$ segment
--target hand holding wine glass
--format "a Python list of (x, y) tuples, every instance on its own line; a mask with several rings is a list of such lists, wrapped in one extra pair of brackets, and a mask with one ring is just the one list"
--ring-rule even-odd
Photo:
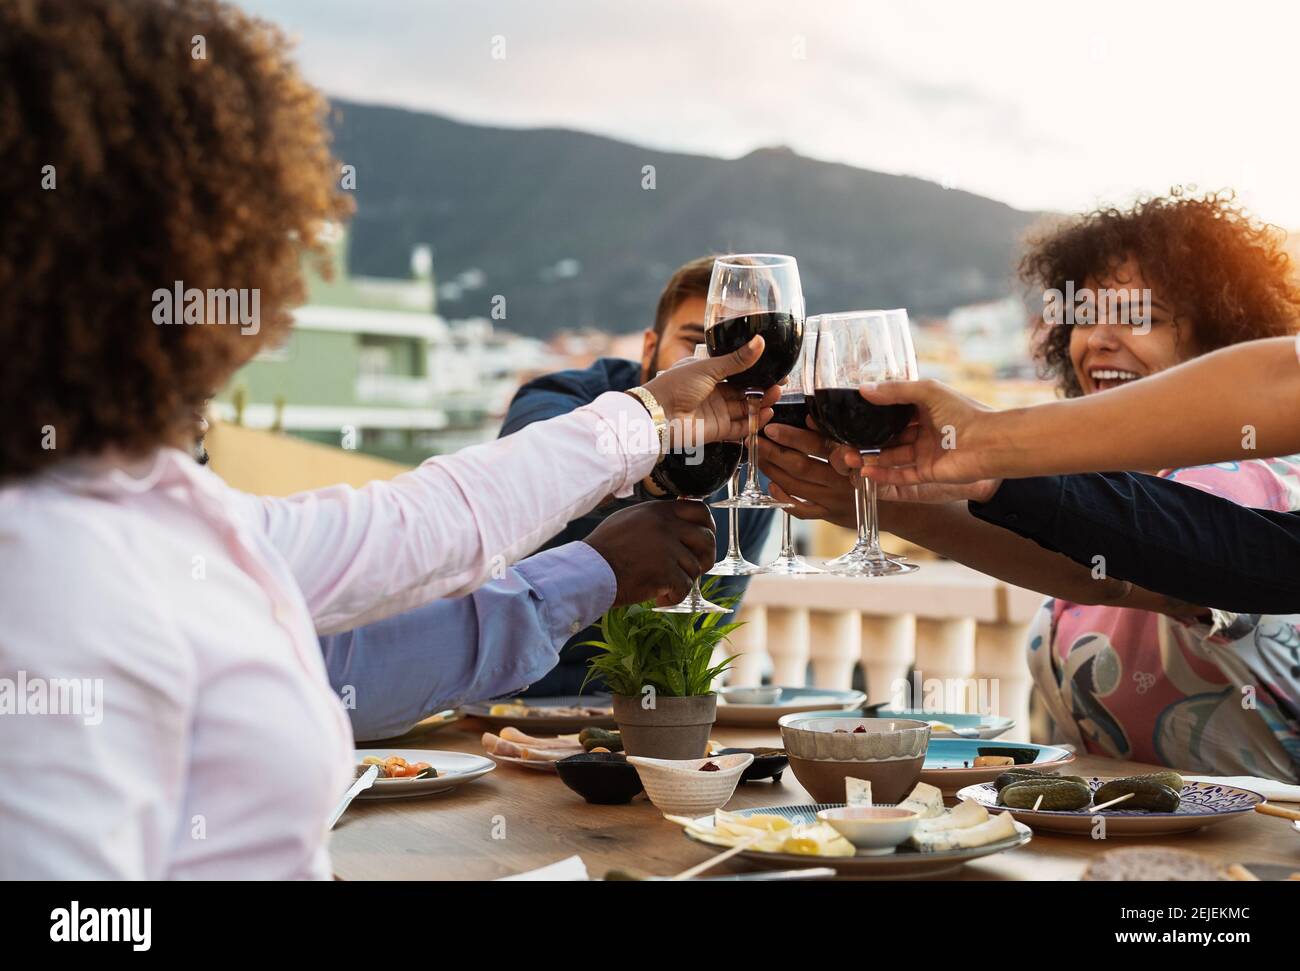
[[(1001, 481), (990, 476), (990, 456), (998, 445), (996, 411), (934, 380), (906, 381), (864, 382), (859, 392), (864, 400), (878, 406), (915, 408), (916, 419), (899, 439), (865, 462), (847, 456), (843, 459), (848, 466), (864, 467), (866, 477), (879, 484), (898, 487), (915, 486), (931, 483), (974, 484), (977, 499), (990, 497)], [(937, 494), (928, 489), (923, 495)], [(926, 497), (918, 501), (935, 501)]]
[(753, 508), (780, 507), (784, 504), (761, 491), (757, 482), (755, 452), (758, 427), (766, 420), (765, 406), (773, 401), (763, 393), (785, 379), (795, 365), (804, 339), (804, 304), (797, 264), (793, 257), (771, 254), (746, 254), (719, 258), (714, 264), (705, 308), (705, 340), (710, 354), (716, 357), (730, 354), (760, 335), (764, 340), (764, 351), (747, 369), (730, 375), (728, 384), (744, 392), (747, 423), (745, 439), (750, 460), (742, 493), (715, 505), (726, 507)]
[(727, 382), (753, 368), (766, 352), (761, 334), (736, 347), (731, 353), (697, 360), (687, 360), (658, 374), (644, 385), (660, 404), (668, 421), (678, 426), (694, 424), (693, 432), (701, 442), (738, 441), (747, 433), (752, 413), (760, 424), (771, 418), (771, 403), (779, 399), (780, 391), (775, 382), (758, 390), (751, 406), (742, 392)]
[[(888, 380), (907, 382), (916, 380), (916, 364), (905, 312), (866, 311), (826, 315), (816, 318), (818, 333), (814, 371), (814, 416), (820, 427), (835, 440), (862, 453), (877, 451), (891, 444), (910, 422), (914, 410), (907, 404), (879, 404), (866, 400), (859, 390), (864, 383)], [(829, 571), (851, 576), (880, 577), (912, 572), (918, 567), (899, 558), (887, 556), (879, 545), (876, 500), (873, 483), (859, 475), (852, 477), (857, 501), (858, 541), (850, 552), (826, 564)]]

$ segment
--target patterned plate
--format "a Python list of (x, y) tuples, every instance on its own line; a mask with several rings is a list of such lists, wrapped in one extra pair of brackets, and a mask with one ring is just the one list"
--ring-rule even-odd
[[(576, 733), (587, 727), (616, 728), (611, 711), (607, 714), (578, 716), (570, 715), (553, 715), (543, 712), (529, 716), (492, 716), (490, 711), (494, 704), (504, 702), (480, 702), (461, 706), (459, 710), (462, 715), (476, 718), (486, 730), (499, 734), (502, 727), (513, 726), (530, 735), (552, 735)], [(591, 694), (593, 695), (523, 698), (513, 700), (530, 708), (572, 708), (576, 707), (609, 709), (613, 702), (609, 695)]]
[[(1074, 811), (1012, 810), (997, 805), (997, 791), (991, 783), (967, 786), (958, 793), (958, 797), (983, 803), (990, 812), (1011, 812), (1016, 819), (1036, 829), (1048, 831), (1091, 835), (1098, 816), (1105, 818), (1105, 835), (1159, 835), (1192, 831), (1251, 811), (1265, 800), (1258, 793), (1234, 787), (1198, 782), (1186, 782), (1180, 793), (1181, 801), (1177, 811), (1169, 813), (1124, 809), (1122, 804), (1097, 814), (1086, 808)], [(1110, 779), (1093, 777), (1088, 782), (1093, 792)]]
[[(831, 867), (841, 876), (863, 879), (904, 879), (936, 876), (956, 870), (968, 861), (1027, 844), (1033, 836), (1030, 829), (1018, 823), (1016, 837), (979, 847), (935, 852), (923, 852), (905, 844), (891, 854), (880, 856), (829, 857), (745, 850), (738, 855), (760, 866), (781, 869), (788, 868)], [(816, 823), (816, 813), (821, 810), (842, 807), (844, 803), (817, 803), (755, 808), (736, 811), (734, 815), (747, 816), (758, 814), (778, 815), (793, 822)], [(714, 818), (710, 815), (695, 820), (700, 826), (712, 828)], [(705, 842), (687, 831), (683, 831), (689, 839)]]

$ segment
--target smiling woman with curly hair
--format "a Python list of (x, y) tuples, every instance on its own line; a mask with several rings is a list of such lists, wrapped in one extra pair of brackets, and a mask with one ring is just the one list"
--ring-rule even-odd
[(1051, 224), (1032, 237), (1020, 265), (1021, 277), (1035, 299), (1049, 291), (1150, 291), (1152, 334), (1138, 334), (1143, 350), (1136, 368), (1117, 378), (1096, 379), (1079, 370), (1087, 337), (1123, 340), (1132, 346), (1123, 327), (1078, 328), (1068, 323), (1042, 326), (1037, 351), (1040, 362), (1065, 396), (1074, 397), (1148, 374), (1209, 351), (1244, 341), (1291, 334), (1300, 315), (1300, 283), (1285, 247), (1285, 232), (1260, 222), (1236, 203), (1233, 193), (1191, 194), (1176, 188), (1168, 195), (1143, 199), (1127, 210), (1109, 207)]
[[(361, 489), (335, 487), (273, 500), (238, 493), (191, 458), (198, 406), (264, 345), (283, 336), (303, 289), (298, 267), (325, 222), (347, 214), (323, 122), (327, 103), (296, 72), (280, 31), (217, 0), (7, 0), (0, 7), (0, 399), (5, 421), (0, 467), (0, 779), (23, 781), (0, 789), (0, 878), (327, 878), (326, 819), (351, 777), (353, 740), (347, 717), (326, 676), (318, 635), (346, 631), (442, 598), (465, 594), (608, 495), (626, 495), (660, 457), (649, 407), (628, 394), (611, 393), (570, 414)], [(753, 363), (759, 347), (655, 377), (645, 388), (673, 422), (702, 422), (709, 440), (741, 435), (744, 404), (717, 384)], [(428, 650), (472, 657), (477, 644), (452, 632), (429, 638)], [(650, 596), (684, 595), (691, 579), (683, 546), (674, 579)], [(612, 569), (589, 547), (602, 587), (612, 583)]]

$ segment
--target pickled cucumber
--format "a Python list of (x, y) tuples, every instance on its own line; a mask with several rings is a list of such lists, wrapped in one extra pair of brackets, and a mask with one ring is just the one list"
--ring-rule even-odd
[(1045, 773), (1025, 768), (1013, 768), (1007, 770), (996, 777), (993, 784), (995, 788), (999, 792), (1013, 783), (1023, 781), (1063, 780), (1087, 784), (1080, 776), (1064, 776)]
[(1138, 810), (1154, 812), (1175, 812), (1180, 804), (1180, 794), (1171, 787), (1148, 776), (1112, 780), (1099, 787), (1094, 797), (1095, 802), (1100, 805), (1133, 792), (1132, 797), (1112, 808), (1118, 810)]
[(1028, 780), (1013, 783), (1000, 790), (998, 804), (1015, 809), (1033, 809), (1037, 803), (1039, 809), (1049, 811), (1064, 811), (1080, 809), (1088, 805), (1091, 800), (1090, 788), (1081, 781), (1059, 778), (1054, 779)]
[(623, 744), (620, 731), (591, 727), (582, 729), (579, 734), (578, 741), (588, 753), (595, 749), (602, 748), (609, 752), (618, 752), (623, 750)]
[(1185, 783), (1182, 777), (1178, 772), (1171, 770), (1163, 770), (1158, 772), (1125, 777), (1125, 781), (1130, 780), (1142, 780), (1153, 781), (1167, 786), (1177, 793), (1181, 791)]

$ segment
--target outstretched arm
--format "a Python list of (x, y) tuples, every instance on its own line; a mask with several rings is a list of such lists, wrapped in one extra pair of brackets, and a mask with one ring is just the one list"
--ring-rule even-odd
[(1291, 454), (1300, 451), (1300, 367), (1293, 338), (1275, 338), (1232, 345), (1163, 372), (1101, 394), (996, 413), (935, 381), (891, 382), (863, 388), (863, 395), (876, 403), (915, 403), (919, 416), (902, 443), (884, 450), (867, 465), (870, 477), (883, 484), (905, 485), (930, 482), (970, 482), (994, 478), (1116, 470), (1187, 467), (1240, 458)]

